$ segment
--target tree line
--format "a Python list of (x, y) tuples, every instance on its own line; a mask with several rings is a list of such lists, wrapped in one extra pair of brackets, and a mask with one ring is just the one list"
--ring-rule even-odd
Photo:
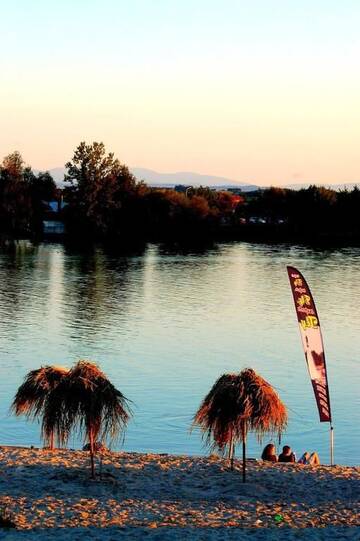
[(66, 164), (67, 173), (65, 177), (66, 188), (63, 195), (68, 204), (65, 211), (66, 229), (74, 235), (82, 237), (87, 236), (100, 239), (132, 237), (147, 238), (154, 238), (186, 236), (191, 233), (208, 233), (216, 228), (224, 217), (232, 214), (232, 196), (224, 192), (214, 192), (206, 188), (200, 188), (185, 192), (149, 187), (145, 182), (137, 180), (126, 165), (119, 162), (112, 153), (107, 153), (102, 143), (87, 144), (83, 141), (75, 151), (72, 161)]
[(47, 211), (46, 201), (61, 197), (65, 203), (59, 218), (65, 223), (67, 235), (73, 239), (104, 240), (138, 238), (143, 239), (186, 236), (190, 234), (201, 234), (208, 235), (217, 229), (222, 222), (233, 215), (233, 196), (226, 192), (215, 192), (207, 188), (196, 188), (183, 192), (170, 189), (151, 188), (145, 182), (137, 180), (126, 165), (121, 163), (112, 153), (107, 153), (104, 144), (95, 142), (91, 144), (81, 143), (75, 150), (72, 160), (67, 163), (63, 189), (58, 190), (49, 172), (36, 174), (25, 165), (19, 153), (15, 152), (4, 159), (0, 168), (0, 232), (20, 236), (38, 233)]
[(311, 186), (307, 189), (295, 190), (279, 188), (266, 188), (240, 197), (225, 191), (216, 191), (207, 187), (170, 189), (149, 187), (145, 182), (137, 180), (126, 165), (106, 151), (104, 144), (95, 142), (90, 145), (82, 141), (76, 149), (72, 158), (67, 164), (63, 188), (59, 189), (48, 172), (35, 173), (26, 165), (18, 151), (4, 158), (0, 168), (0, 235), (9, 235), (15, 238), (41, 235), (44, 220), (49, 212), (48, 201), (62, 199), (65, 204), (57, 218), (64, 222), (66, 233), (72, 240), (156, 240), (191, 239), (197, 236), (209, 239), (227, 237), (238, 238), (259, 237), (263, 240), (270, 239), (300, 240), (341, 239), (352, 242), (360, 240), (360, 192), (358, 188), (338, 192), (324, 187)]
[(356, 186), (351, 190), (344, 189), (337, 191), (328, 188), (312, 185), (305, 189), (295, 190), (271, 187), (262, 191), (245, 206), (241, 211), (248, 221), (251, 217), (255, 217), (254, 223), (259, 225), (253, 227), (258, 231), (262, 229), (270, 236), (278, 237), (288, 240), (300, 240), (312, 242), (321, 241), (358, 243), (360, 239), (360, 191)]

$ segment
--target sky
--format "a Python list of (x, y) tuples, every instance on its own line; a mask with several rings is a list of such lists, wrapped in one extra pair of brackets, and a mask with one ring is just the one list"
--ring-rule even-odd
[(132, 167), (144, 167), (161, 172), (194, 171), (262, 185), (313, 182), (335, 183), (360, 181), (360, 1), (353, 0), (192, 0), (0, 0), (0, 158), (18, 149), (27, 163), (38, 169), (58, 167), (70, 160), (79, 141), (101, 141), (123, 162)]

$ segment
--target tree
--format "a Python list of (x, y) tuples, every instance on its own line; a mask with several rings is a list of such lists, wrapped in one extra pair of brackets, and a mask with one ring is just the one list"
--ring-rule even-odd
[(28, 179), (31, 194), (32, 198), (36, 203), (53, 201), (57, 194), (57, 188), (53, 178), (49, 172), (45, 171), (46, 172), (39, 172), (37, 175), (31, 174)]
[(25, 165), (23, 160), (19, 152), (16, 151), (5, 157), (0, 168), (0, 230), (17, 235), (28, 235), (29, 233), (40, 232), (42, 229), (42, 222), (46, 206), (44, 202), (55, 198), (56, 186), (51, 176), (48, 172), (35, 175), (31, 168)]
[(84, 438), (85, 443), (89, 444), (92, 478), (95, 478), (95, 469), (94, 458), (96, 450), (96, 444), (98, 440), (103, 441), (107, 438), (114, 440), (124, 429), (130, 417), (131, 413), (129, 406), (129, 402), (123, 394), (115, 388), (96, 364), (83, 360), (76, 363), (67, 375), (51, 393), (46, 403), (43, 419), (42, 430), (45, 439), (49, 438), (51, 434), (55, 433), (60, 446), (66, 444), (72, 431), (77, 429)]
[(278, 432), (279, 437), (287, 425), (287, 412), (286, 408), (271, 385), (267, 382), (252, 369), (245, 369), (239, 374), (225, 374), (218, 379), (203, 401), (194, 417), (193, 425), (199, 425), (205, 436), (206, 444), (218, 449), (224, 453), (228, 450), (232, 470), (233, 468), (234, 445), (238, 442), (242, 442), (243, 452), (243, 482), (246, 478), (246, 439), (249, 431), (254, 431), (260, 439), (266, 433)]
[(82, 141), (75, 151), (72, 161), (66, 163), (67, 173), (64, 180), (70, 185), (66, 190), (66, 197), (69, 204), (68, 215), (70, 227), (78, 227), (89, 234), (89, 227), (95, 235), (103, 236), (109, 234), (117, 225), (121, 218), (121, 212), (124, 208), (128, 199), (136, 193), (136, 179), (130, 172), (127, 166), (119, 162), (111, 152), (107, 154), (103, 143), (86, 144)]
[[(43, 416), (46, 409), (46, 403), (51, 396), (51, 393), (67, 374), (69, 369), (57, 366), (45, 366), (29, 372), (25, 378), (24, 382), (19, 388), (16, 394), (13, 402), (11, 408), (15, 415), (25, 415), (29, 419), (35, 419)], [(50, 449), (54, 449), (54, 431), (49, 431), (47, 440), (44, 442), (49, 444)]]
[(46, 211), (48, 207), (47, 202), (54, 200), (57, 196), (57, 187), (52, 177), (49, 172), (39, 172), (36, 176), (30, 168), (25, 170), (25, 177), (28, 184), (28, 187), (31, 200), (32, 213), (31, 218), (31, 231), (34, 233), (41, 233), (43, 229), (43, 222)]
[(29, 231), (32, 214), (32, 210), (31, 199), (28, 185), (25, 174), (25, 166), (22, 158), (19, 152), (15, 151), (4, 158), (0, 170), (0, 226), (1, 230), (17, 234), (21, 234)]

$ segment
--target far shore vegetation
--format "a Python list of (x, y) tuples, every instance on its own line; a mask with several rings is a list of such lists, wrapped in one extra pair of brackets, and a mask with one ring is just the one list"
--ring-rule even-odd
[[(82, 141), (76, 149), (72, 158), (66, 165), (66, 173), (63, 186), (57, 186), (48, 171), (36, 173), (25, 163), (17, 150), (4, 158), (0, 166), (0, 239), (4, 241), (27, 238), (40, 239), (47, 233), (45, 224), (59, 224), (64, 240), (81, 243), (88, 242), (109, 242), (114, 245), (148, 241), (176, 241), (191, 242), (195, 240), (248, 240), (346, 244), (360, 244), (360, 190), (356, 187), (351, 190), (338, 191), (313, 185), (306, 189), (296, 190), (272, 187), (251, 192), (244, 192), (233, 188), (228, 191), (215, 190), (209, 187), (193, 187), (188, 185), (185, 177), (183, 184), (171, 189), (148, 186), (144, 181), (136, 179), (129, 169), (104, 148), (103, 143), (87, 144)], [(54, 230), (55, 234), (59, 239), (59, 231)]]

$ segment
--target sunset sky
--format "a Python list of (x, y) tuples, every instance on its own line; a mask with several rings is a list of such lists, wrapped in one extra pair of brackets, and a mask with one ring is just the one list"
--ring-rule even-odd
[(44, 169), (62, 166), (80, 141), (101, 141), (129, 166), (144, 167), (163, 172), (187, 171), (224, 176), (243, 182), (287, 184), (297, 182), (360, 182), (360, 0), (354, 0), (171, 0), (13, 0), (0, 2), (1, 31), (0, 36), (0, 157), (17, 148), (34, 168)]

